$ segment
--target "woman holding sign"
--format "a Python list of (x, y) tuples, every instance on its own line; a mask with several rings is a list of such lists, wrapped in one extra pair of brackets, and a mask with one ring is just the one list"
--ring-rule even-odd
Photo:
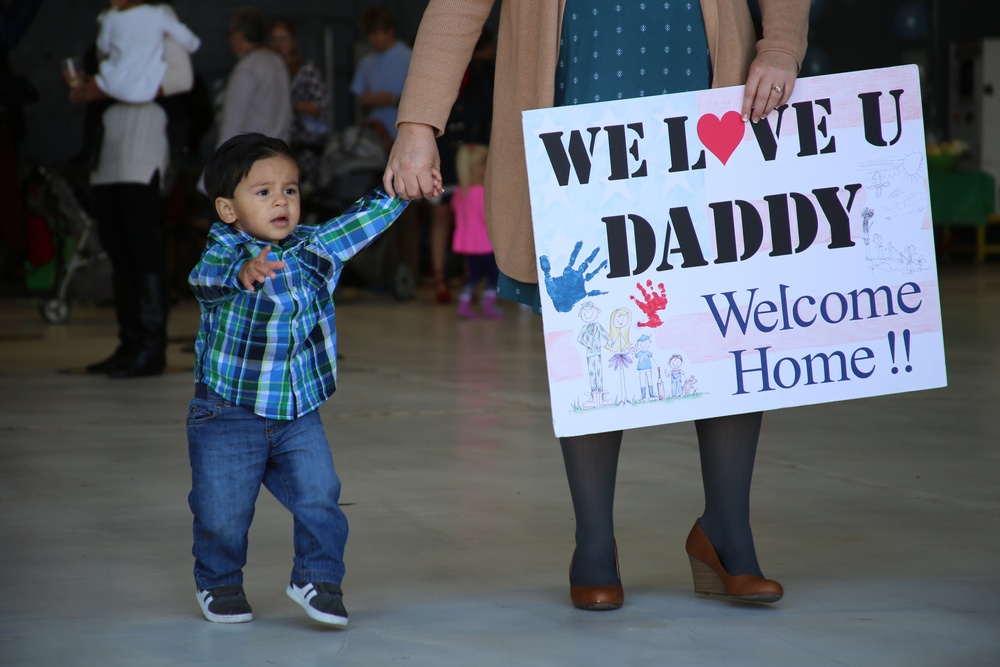
[[(501, 6), (496, 71), (493, 142), (486, 188), (487, 221), (501, 275), (498, 294), (540, 308), (520, 114), (523, 110), (746, 84), (741, 113), (745, 121), (756, 122), (789, 99), (805, 50), (810, 0), (760, 0), (763, 37), (757, 40), (747, 0), (715, 0), (629, 3), (606, 0), (505, 0)], [(753, 413), (696, 421), (706, 503), (686, 542), (698, 593), (746, 601), (775, 602), (784, 594), (779, 583), (764, 578), (757, 561), (749, 519), (749, 494), (762, 413)], [(432, 195), (432, 172), (440, 165), (434, 138), (441, 134), (469, 57), (495, 0), (431, 0), (423, 17), (399, 111), (399, 133), (384, 176), (386, 191), (407, 199)], [(573, 605), (590, 610), (617, 609), (625, 599), (618, 571), (612, 509), (622, 431), (560, 439), (577, 523), (576, 548), (569, 573)], [(583, 291), (589, 260), (577, 267), (567, 266), (559, 278)]]

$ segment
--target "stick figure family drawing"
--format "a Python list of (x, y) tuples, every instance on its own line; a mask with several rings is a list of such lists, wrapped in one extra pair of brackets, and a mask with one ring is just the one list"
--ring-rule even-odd
[[(618, 307), (610, 313), (608, 330), (598, 321), (601, 311), (590, 298), (606, 295), (606, 291), (588, 289), (587, 285), (609, 262), (603, 259), (591, 272), (589, 268), (601, 249), (596, 247), (580, 264), (576, 264), (583, 245), (583, 241), (577, 241), (566, 266), (560, 273), (553, 275), (550, 259), (544, 255), (538, 258), (545, 287), (557, 313), (569, 313), (583, 300), (577, 312), (584, 323), (577, 337), (578, 344), (584, 348), (589, 382), (589, 391), (578, 405), (582, 409), (676, 399), (697, 394), (697, 379), (684, 370), (682, 354), (672, 354), (667, 361), (667, 368), (661, 368), (654, 357), (651, 337), (644, 333), (633, 343), (630, 337), (632, 314), (628, 308)], [(644, 284), (636, 283), (640, 296), (631, 295), (630, 299), (646, 318), (635, 325), (642, 328), (655, 329), (664, 324), (660, 314), (668, 304), (665, 286), (661, 283), (655, 287), (651, 279)], [(612, 375), (613, 390), (606, 389), (604, 374), (604, 350), (611, 352), (606, 365)], [(628, 377), (636, 374), (639, 392), (630, 391)], [(653, 375), (654, 368), (656, 372), (655, 385)]]
[[(578, 405), (582, 409), (628, 404), (637, 404), (685, 397), (697, 394), (697, 378), (684, 370), (684, 358), (679, 354), (671, 354), (664, 369), (657, 362), (652, 349), (652, 337), (643, 333), (634, 343), (630, 340), (632, 315), (626, 307), (615, 308), (610, 315), (608, 330), (599, 320), (601, 310), (590, 300), (581, 303), (578, 313), (583, 323), (576, 340), (585, 350), (590, 392)], [(605, 350), (611, 353), (607, 361), (607, 367), (613, 375), (609, 386), (604, 385)], [(634, 375), (638, 382), (629, 382), (628, 375)], [(638, 395), (631, 389), (638, 384)]]

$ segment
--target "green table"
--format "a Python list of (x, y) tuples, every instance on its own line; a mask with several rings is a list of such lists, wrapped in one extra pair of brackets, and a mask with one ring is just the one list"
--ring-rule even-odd
[(995, 212), (996, 184), (992, 175), (985, 172), (975, 171), (957, 171), (939, 172), (931, 171), (928, 175), (933, 224), (944, 228), (945, 239), (949, 234), (947, 228), (953, 226), (975, 226), (975, 243), (974, 252), (977, 261), (983, 262), (987, 254), (1000, 253), (1000, 244), (987, 244), (986, 239), (987, 226), (1000, 220)]

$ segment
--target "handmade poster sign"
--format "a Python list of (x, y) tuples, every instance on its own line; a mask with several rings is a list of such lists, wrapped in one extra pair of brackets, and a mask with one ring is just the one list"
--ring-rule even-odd
[(553, 419), (558, 437), (939, 387), (946, 381), (917, 67), (907, 66), (798, 80), (791, 101), (757, 124), (741, 120), (742, 87), (634, 99), (525, 112), (523, 120)]

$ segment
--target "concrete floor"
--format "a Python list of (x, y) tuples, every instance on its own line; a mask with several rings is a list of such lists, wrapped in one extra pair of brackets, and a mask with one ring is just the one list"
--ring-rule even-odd
[(778, 411), (767, 415), (754, 486), (754, 521), (764, 572), (785, 584), (786, 598), (773, 607), (740, 606), (694, 596), (683, 541), (702, 504), (694, 430), (690, 423), (627, 433), (620, 468), (616, 515), (626, 606), (618, 612), (587, 613), (569, 605), (567, 569), (572, 550), (573, 520), (559, 449), (550, 431), (539, 318), (510, 307), (505, 322), (457, 322), (450, 308), (432, 305), (428, 295), (403, 305), (366, 293), (338, 307), (343, 355), (340, 391), (322, 410), (339, 472), (351, 527), (344, 587), (352, 625), (342, 633), (314, 624), (284, 594), (291, 557), (291, 518), (264, 491), (253, 528), (245, 585), (256, 616), (254, 623), (223, 627), (203, 621), (194, 598), (184, 416), (191, 389), (189, 344), (196, 330), (197, 307), (188, 301), (175, 308), (171, 322), (170, 374), (123, 382), (72, 372), (113, 349), (112, 309), (76, 304), (67, 326), (45, 326), (28, 298), (0, 300), (0, 664), (21, 666), (305, 665), (572, 665), (963, 666), (1000, 664), (1000, 421), (1000, 266), (941, 268), (950, 388), (933, 391)]

